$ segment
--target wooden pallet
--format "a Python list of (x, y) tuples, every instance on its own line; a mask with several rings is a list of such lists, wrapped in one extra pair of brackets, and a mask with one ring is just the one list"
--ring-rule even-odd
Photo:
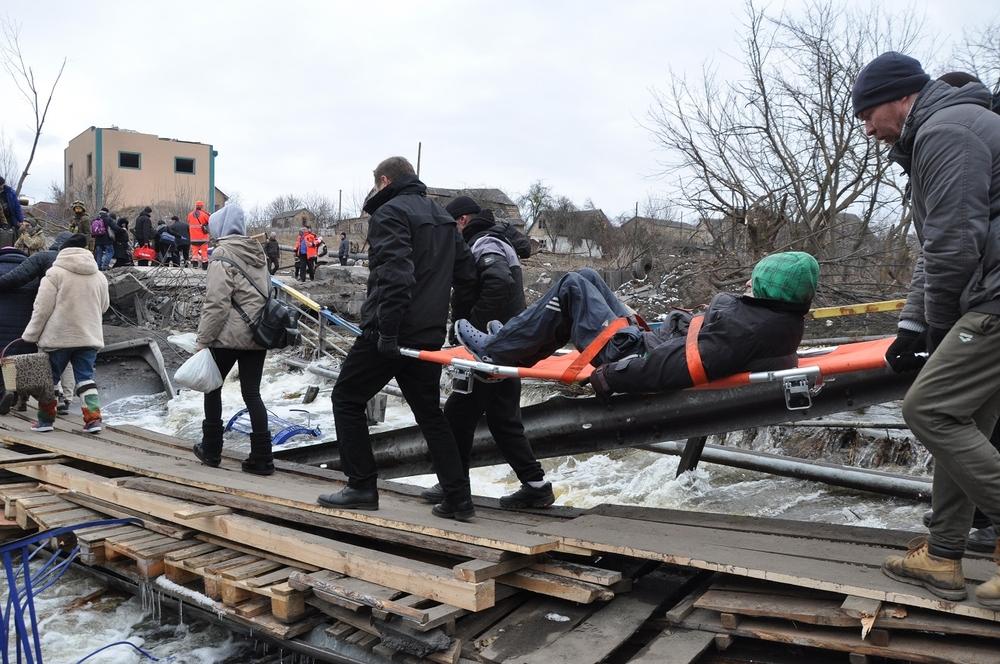
[(139, 531), (108, 535), (103, 539), (105, 562), (114, 561), (122, 558), (132, 561), (136, 566), (139, 576), (145, 579), (152, 579), (164, 573), (164, 556), (168, 553), (191, 546), (191, 540), (180, 540), (141, 528)]
[(188, 547), (171, 552), (165, 556), (164, 571), (166, 578), (180, 584), (200, 584), (200, 590), (207, 596), (240, 613), (250, 612), (255, 616), (267, 613), (279, 623), (290, 625), (300, 622), (311, 613), (305, 602), (306, 592), (291, 587), (287, 582), (290, 576), (303, 570), (261, 557), (209, 543), (194, 543)]

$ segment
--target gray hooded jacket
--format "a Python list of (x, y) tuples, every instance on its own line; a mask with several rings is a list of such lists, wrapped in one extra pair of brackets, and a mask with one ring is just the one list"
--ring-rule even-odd
[(900, 316), (900, 328), (921, 331), (927, 326), (948, 330), (966, 311), (1000, 314), (1000, 222), (1000, 178), (1000, 116), (990, 111), (990, 92), (981, 84), (969, 84), (957, 89), (938, 81), (930, 81), (919, 94), (890, 157), (911, 176), (913, 219), (922, 248), (914, 271), (906, 304)]

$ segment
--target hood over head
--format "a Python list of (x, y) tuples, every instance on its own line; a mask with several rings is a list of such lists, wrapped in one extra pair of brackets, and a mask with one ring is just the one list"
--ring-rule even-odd
[(231, 235), (219, 240), (217, 250), (220, 256), (227, 255), (240, 259), (247, 265), (251, 267), (262, 267), (266, 262), (266, 258), (261, 245), (256, 239), (250, 238), (243, 235)]
[(69, 247), (59, 251), (52, 266), (60, 267), (76, 274), (85, 275), (93, 274), (98, 272), (98, 267), (93, 254), (85, 248), (73, 247)]
[(232, 235), (246, 235), (245, 215), (243, 210), (239, 205), (233, 204), (229, 204), (209, 216), (209, 233), (212, 238), (219, 239)]

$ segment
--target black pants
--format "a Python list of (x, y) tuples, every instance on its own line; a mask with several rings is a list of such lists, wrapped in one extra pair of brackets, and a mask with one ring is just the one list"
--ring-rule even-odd
[(306, 280), (307, 273), (310, 280), (314, 280), (314, 276), (317, 259), (315, 257), (309, 258), (303, 255), (297, 255), (296, 272), (296, 276), (300, 282)]
[[(486, 348), (490, 357), (497, 363), (519, 366), (531, 366), (571, 341), (577, 350), (583, 351), (615, 319), (629, 316), (629, 312), (595, 271), (588, 267), (575, 272), (569, 272), (561, 278), (535, 303), (507, 322)], [(632, 325), (618, 332), (591, 362), (595, 367), (641, 351), (644, 347), (640, 330)]]
[(176, 246), (178, 253), (183, 265), (187, 266), (189, 262), (190, 245), (186, 244), (180, 245), (180, 244)]
[(340, 257), (339, 260), (340, 265), (342, 266), (346, 266), (347, 264), (347, 257)]
[[(242, 396), (249, 413), (253, 433), (263, 433), (269, 430), (268, 415), (259, 390), (267, 350), (249, 350), (218, 348), (212, 348), (211, 353), (224, 379), (238, 362), (240, 384)], [(217, 421), (222, 419), (222, 387), (204, 394), (204, 405), (205, 419), (209, 421)]]
[(278, 257), (267, 256), (267, 264), (268, 270), (271, 275), (275, 274), (280, 267)]
[(502, 455), (523, 484), (544, 479), (544, 471), (535, 456), (529, 442), (524, 433), (520, 408), (521, 382), (517, 379), (508, 379), (493, 383), (474, 381), (472, 393), (468, 394), (451, 393), (445, 405), (444, 414), (453, 430), (464, 470), (468, 473), (475, 430), (481, 417), (485, 413), (488, 427)]
[(470, 493), (468, 476), (463, 467), (454, 435), (440, 407), (440, 365), (404, 357), (388, 358), (379, 355), (374, 335), (365, 335), (355, 341), (343, 364), (332, 394), (332, 401), (342, 470), (348, 477), (351, 488), (374, 489), (377, 485), (377, 468), (369, 437), (365, 406), (394, 376), (428, 445), (434, 467), (447, 499), (454, 501), (468, 500)]

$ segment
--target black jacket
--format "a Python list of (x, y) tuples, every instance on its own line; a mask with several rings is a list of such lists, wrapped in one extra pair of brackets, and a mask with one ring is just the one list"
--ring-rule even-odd
[(95, 246), (104, 246), (114, 244), (115, 231), (114, 230), (116, 224), (107, 213), (103, 212), (99, 214), (104, 223), (108, 233), (97, 235), (93, 235)]
[[(809, 304), (798, 304), (720, 293), (715, 296), (705, 314), (704, 322), (698, 336), (698, 348), (707, 377), (712, 380), (747, 371), (777, 370), (797, 367), (796, 352), (804, 332), (804, 316)], [(692, 385), (686, 360), (685, 335), (676, 336), (666, 325), (660, 331), (644, 333), (645, 354), (604, 365), (599, 369), (613, 392), (640, 393), (686, 388)]]
[(188, 223), (177, 220), (168, 225), (168, 232), (175, 237), (175, 243), (178, 247), (182, 247), (190, 245), (190, 239)]
[(269, 239), (264, 246), (264, 252), (266, 256), (274, 260), (278, 260), (280, 253), (280, 247), (278, 241), (275, 239)]
[[(63, 244), (72, 234), (64, 231), (59, 233), (47, 250), (36, 252), (22, 262), (15, 259), (7, 262), (10, 267), (0, 271), (0, 293), (20, 288), (42, 278), (54, 262), (59, 250)], [(37, 291), (38, 283), (33, 286)]]
[(439, 349), (444, 343), (451, 289), (453, 284), (460, 301), (468, 301), (473, 295), (476, 282), (476, 269), (467, 245), (457, 231), (455, 221), (441, 206), (426, 197), (426, 187), (414, 175), (396, 179), (365, 204), (365, 211), (372, 215), (368, 226), (369, 264), (368, 295), (361, 312), (361, 326), (365, 333), (398, 337), (399, 345), (427, 349)]
[(483, 331), (491, 320), (498, 320), (503, 324), (526, 309), (522, 268), (512, 245), (505, 235), (502, 226), (496, 223), (491, 214), (482, 214), (469, 222), (461, 234), (469, 246), (476, 264), (478, 278), (474, 299), (463, 303), (458, 296), (453, 298), (453, 320), (468, 319), (474, 326)]
[[(0, 325), (0, 351), (15, 339), (20, 337), (32, 316), (33, 306), (39, 283), (36, 278), (18, 286), (0, 289)], [(32, 259), (11, 248), (0, 250), (0, 280)], [(34, 344), (19, 342), (8, 350), (8, 354), (18, 354), (36, 351)], [(45, 251), (36, 253), (32, 258), (44, 254), (55, 254), (56, 252)]]
[(148, 213), (144, 212), (137, 217), (134, 230), (135, 241), (139, 245), (144, 245), (151, 242), (153, 238), (153, 225)]

